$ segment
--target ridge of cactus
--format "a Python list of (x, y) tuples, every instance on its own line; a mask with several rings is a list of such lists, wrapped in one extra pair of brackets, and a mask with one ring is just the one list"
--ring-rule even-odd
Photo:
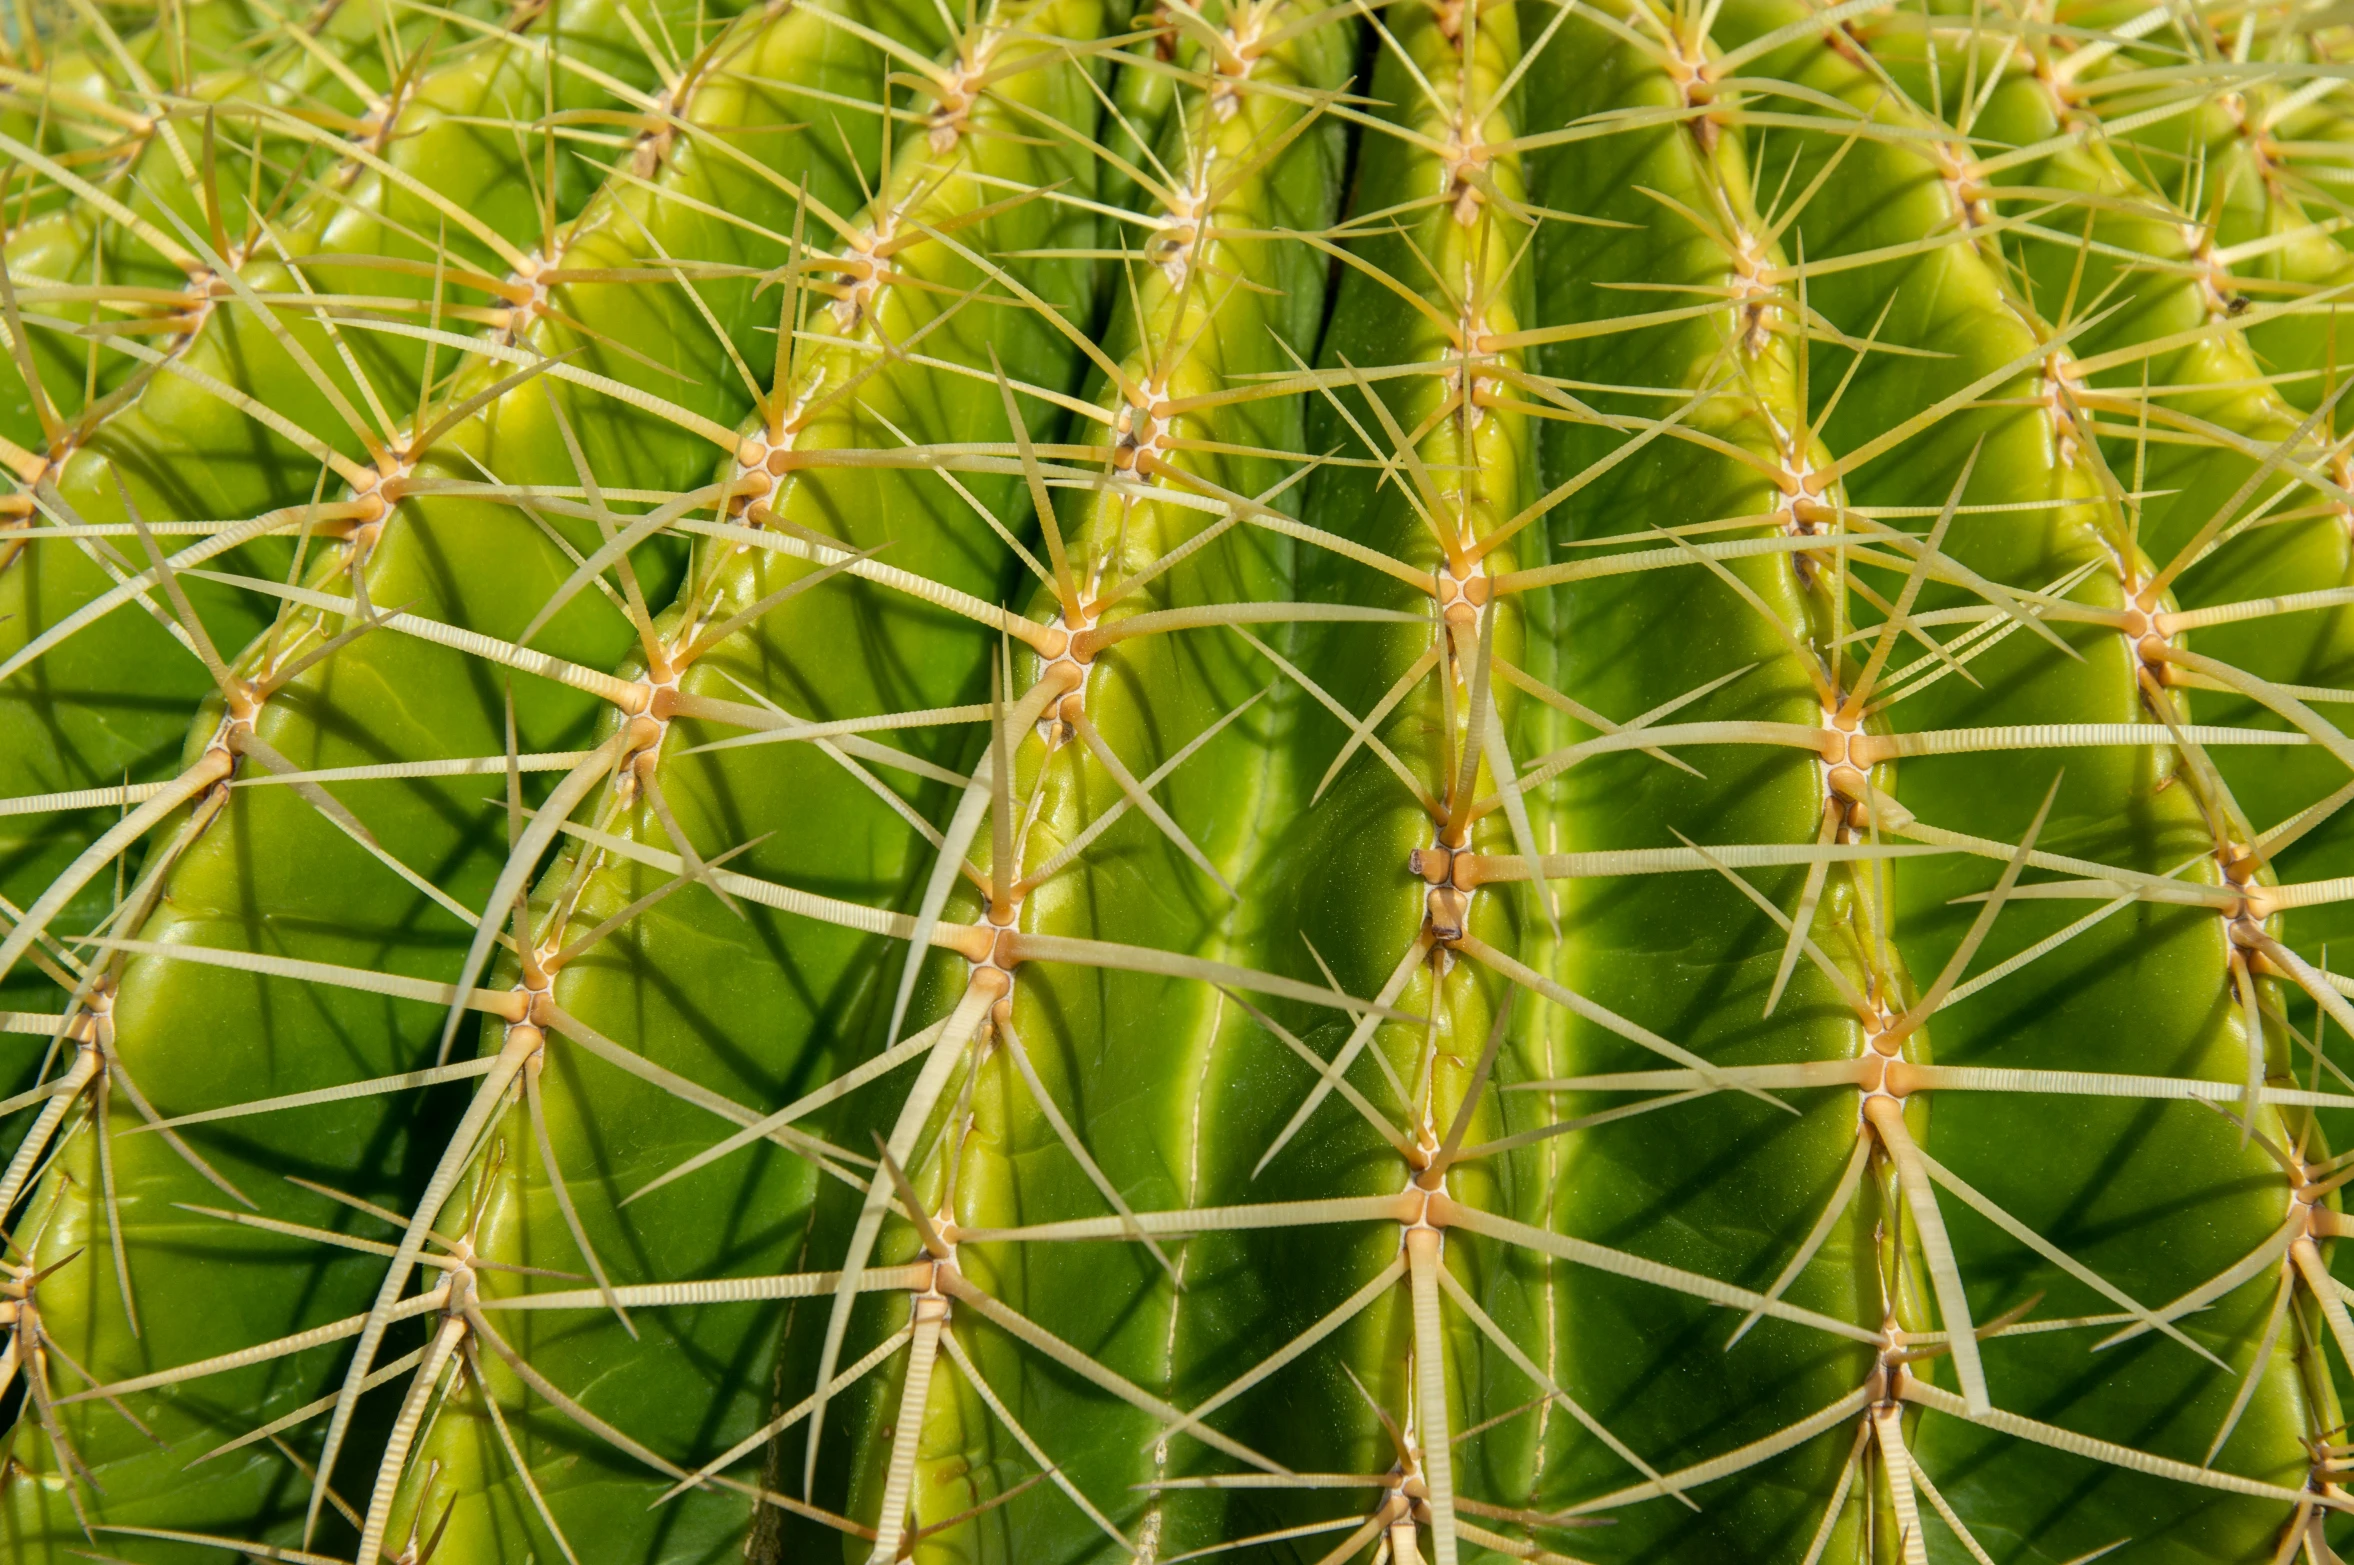
[(1679, 1562), (2332, 1565), (2347, 1544), (2354, 1287), (2336, 1275), (2354, 1017), (2341, 911), (2354, 904), (2354, 473), (2337, 316), (2354, 295), (2348, 22), (2329, 6), (2074, 0), (963, 0), (191, 1), (147, 10), (18, 0), (0, 31), (0, 1082), (0, 1520), (11, 1559), (336, 1561)]

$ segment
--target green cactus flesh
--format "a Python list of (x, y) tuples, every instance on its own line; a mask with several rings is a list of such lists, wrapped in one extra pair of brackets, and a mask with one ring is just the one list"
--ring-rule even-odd
[(963, 0), (338, 0), (13, 4), (0, 24), (0, 794), (0, 1524), (11, 1561), (996, 1562), (2333, 1562), (2354, 1537), (2354, 1290), (2333, 1274), (2354, 1067), (2345, 935), (2354, 922), (2354, 450), (2338, 315), (2354, 298), (2354, 30), (2341, 7), (2089, 0)]

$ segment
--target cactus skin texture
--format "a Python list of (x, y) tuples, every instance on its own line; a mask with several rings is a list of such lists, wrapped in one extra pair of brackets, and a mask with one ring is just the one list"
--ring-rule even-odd
[(522, 0), (189, 0), (141, 13), (75, 0), (0, 25), (0, 791), (0, 1529), (11, 1561), (774, 1562), (2136, 1562), (2330, 1565), (2353, 1538), (2354, 1291), (2334, 1275), (2354, 1010), (2332, 968), (2354, 890), (2354, 463), (2338, 315), (2354, 298), (2354, 40), (2338, 7), (2089, 0), (1207, 0)]

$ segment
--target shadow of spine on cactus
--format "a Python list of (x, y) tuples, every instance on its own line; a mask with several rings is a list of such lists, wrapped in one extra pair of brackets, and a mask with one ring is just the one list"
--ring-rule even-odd
[(2337, 320), (2354, 298), (2354, 33), (2319, 6), (1620, 0), (768, 2), (192, 1), (141, 16), (79, 0), (0, 34), (0, 1167), (6, 1546), (21, 1561), (1387, 1561), (2332, 1561), (2348, 1534), (2353, 1292), (2333, 1274), (2354, 1006), (2330, 959), (2354, 893), (2354, 475)]

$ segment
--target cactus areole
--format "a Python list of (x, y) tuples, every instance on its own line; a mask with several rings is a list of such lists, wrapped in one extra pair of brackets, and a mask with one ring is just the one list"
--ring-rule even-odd
[(12, 0), (0, 45), (0, 1544), (9, 1562), (919, 1565), (1607, 1565), (2331, 1565), (2354, 1546), (2354, 1290), (2336, 1274), (2354, 1129), (2354, 437), (2354, 20), (2314, 0), (670, 0)]

